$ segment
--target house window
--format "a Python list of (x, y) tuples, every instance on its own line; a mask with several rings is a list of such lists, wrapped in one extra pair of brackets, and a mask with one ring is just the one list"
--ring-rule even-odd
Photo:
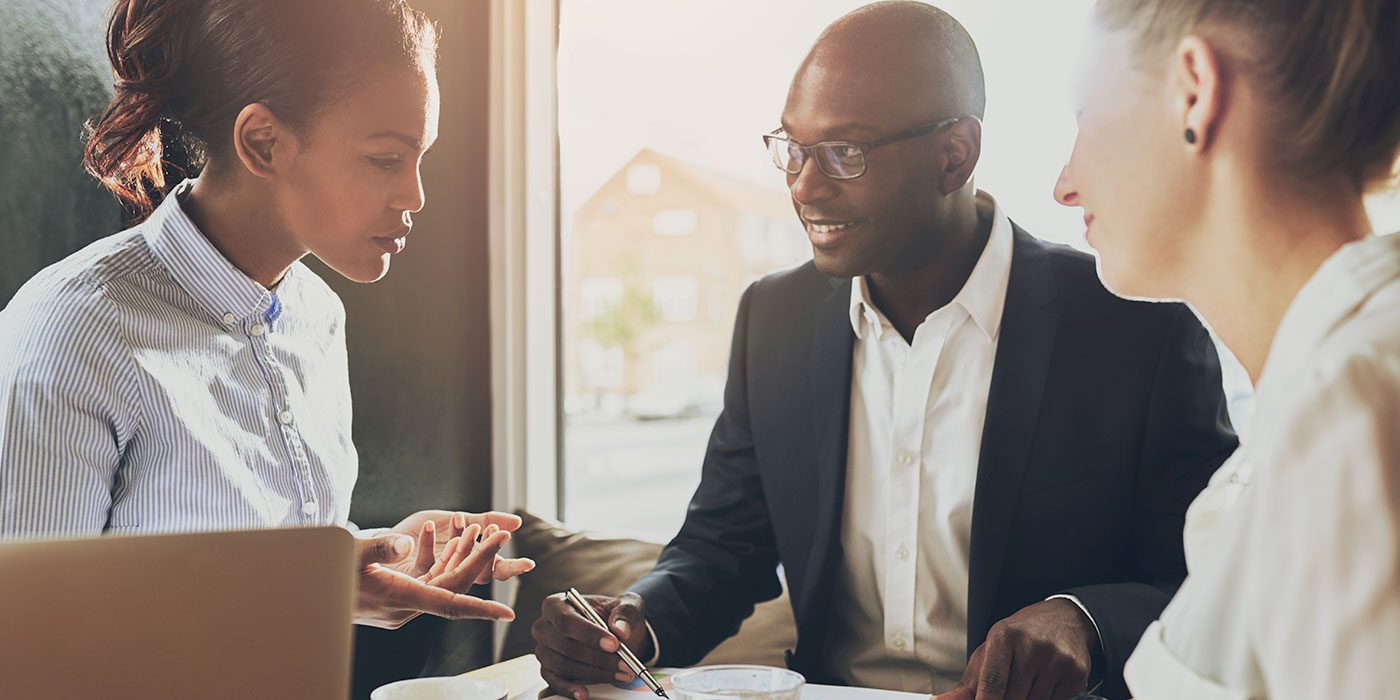
[(654, 385), (680, 384), (691, 377), (697, 370), (697, 355), (692, 343), (684, 341), (674, 341), (662, 347), (651, 355), (651, 367), (652, 381)]
[(622, 348), (615, 346), (604, 346), (594, 341), (584, 340), (579, 343), (581, 384), (591, 390), (615, 389), (623, 383), (624, 359)]
[(653, 285), (653, 302), (662, 320), (672, 323), (683, 323), (695, 320), (697, 313), (697, 285), (695, 277), (685, 276), (662, 276), (655, 279)]
[(627, 189), (631, 194), (644, 196), (657, 194), (661, 187), (661, 175), (660, 170), (656, 165), (646, 164), (637, 164), (629, 168), (626, 175)]
[(691, 209), (667, 209), (656, 212), (652, 220), (652, 228), (655, 233), (662, 236), (684, 236), (696, 232), (698, 218), (696, 212)]
[(624, 290), (623, 281), (617, 277), (593, 277), (582, 280), (579, 290), (580, 315), (584, 321), (592, 320), (606, 312), (612, 306), (621, 301)]

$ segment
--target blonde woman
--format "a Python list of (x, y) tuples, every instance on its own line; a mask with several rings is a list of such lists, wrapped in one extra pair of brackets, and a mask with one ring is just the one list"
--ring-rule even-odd
[(1232, 700), (1396, 697), (1400, 690), (1400, 236), (1373, 236), (1362, 197), (1391, 178), (1400, 139), (1400, 5), (1395, 0), (1101, 0), (1095, 8), (1098, 43), (1081, 87), (1078, 142), (1055, 190), (1060, 203), (1084, 208), (1089, 243), (1098, 251), (1101, 277), (1121, 296), (1188, 300), (1237, 356), (1257, 385), (1255, 408), (1238, 450), (1191, 507), (1184, 536), (1190, 576), (1157, 622), (1148, 629), (1126, 667), (1126, 682), (1139, 700)]

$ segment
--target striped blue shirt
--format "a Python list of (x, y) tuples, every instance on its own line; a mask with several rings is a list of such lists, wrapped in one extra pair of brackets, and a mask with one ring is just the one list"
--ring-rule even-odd
[(0, 313), (0, 537), (127, 532), (161, 532), (345, 524), (359, 461), (351, 437), (351, 407), (342, 304), (332, 290), (302, 263), (295, 263), (272, 293), (242, 273), (215, 248), (182, 210), (179, 201), (192, 184), (187, 180), (143, 224), (98, 241), (34, 276)]

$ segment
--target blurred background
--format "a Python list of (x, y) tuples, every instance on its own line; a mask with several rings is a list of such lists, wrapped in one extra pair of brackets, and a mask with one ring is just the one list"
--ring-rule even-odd
[[(562, 290), (563, 427), (561, 516), (573, 527), (614, 531), (663, 542), (676, 532), (699, 477), (698, 466), (719, 405), (736, 303), (746, 285), (765, 274), (811, 259), (806, 237), (791, 207), (783, 174), (774, 168), (759, 138), (778, 125), (789, 81), (810, 44), (830, 21), (866, 3), (860, 0), (705, 0), (561, 0), (559, 25), (558, 108)], [(1054, 203), (1051, 189), (1075, 141), (1074, 82), (1092, 0), (941, 0), (935, 3), (962, 21), (978, 45), (986, 76), (988, 99), (982, 156), (975, 178), (1016, 222), (1038, 237), (1087, 250), (1081, 212)], [(1251, 387), (1242, 369), (1221, 346), (1232, 416), (1238, 428), (1247, 418)], [(1377, 232), (1400, 230), (1400, 196), (1371, 200)]]

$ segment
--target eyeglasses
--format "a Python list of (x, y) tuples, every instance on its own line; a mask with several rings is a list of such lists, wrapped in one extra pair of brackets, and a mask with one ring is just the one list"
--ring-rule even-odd
[(933, 122), (924, 123), (868, 143), (849, 141), (826, 141), (810, 145), (805, 145), (781, 135), (782, 128), (776, 129), (763, 137), (776, 168), (792, 175), (799, 174), (809, 157), (814, 157), (819, 167), (827, 177), (839, 180), (849, 180), (857, 178), (864, 174), (867, 168), (867, 154), (878, 147), (914, 138), (944, 129), (964, 119), (973, 117), (952, 117)]

